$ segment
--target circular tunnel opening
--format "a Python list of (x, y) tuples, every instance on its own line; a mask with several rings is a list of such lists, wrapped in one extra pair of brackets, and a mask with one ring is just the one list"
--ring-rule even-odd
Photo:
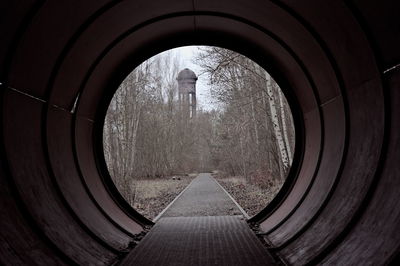
[[(200, 173), (209, 173), (226, 194), (233, 199), (240, 209), (234, 207), (227, 210), (202, 210), (176, 214), (185, 216), (232, 215), (242, 215), (249, 218), (261, 212), (277, 195), (289, 175), (295, 150), (295, 127), (290, 106), (281, 88), (266, 70), (246, 56), (228, 49), (212, 46), (184, 46), (162, 52), (144, 61), (125, 77), (109, 103), (104, 120), (103, 137), (104, 156), (109, 175), (118, 191), (129, 205), (148, 219), (157, 221), (171, 206), (171, 202), (177, 199)], [(205, 194), (203, 200), (210, 196)], [(289, 178), (289, 183), (294, 180)]]
[[(284, 90), (291, 105), (296, 126), (296, 149), (288, 180), (272, 202), (250, 220), (260, 222), (260, 228), (270, 247), (289, 264), (351, 264), (364, 263), (385, 264), (398, 257), (398, 241), (397, 175), (397, 97), (398, 74), (394, 39), (389, 36), (394, 28), (391, 4), (378, 6), (365, 1), (337, 2), (321, 5), (306, 5), (292, 1), (255, 1), (244, 5), (244, 1), (230, 1), (216, 5), (214, 1), (160, 3), (156, 5), (134, 1), (113, 1), (105, 5), (86, 2), (79, 7), (42, 1), (33, 7), (28, 4), (9, 6), (7, 29), (1, 56), (5, 65), (2, 71), (2, 145), (3, 195), (4, 229), (1, 233), (7, 245), (1, 251), (16, 264), (35, 261), (45, 264), (112, 264), (130, 248), (136, 234), (151, 222), (130, 207), (113, 185), (104, 161), (102, 132), (105, 113), (115, 90), (132, 69), (151, 56), (173, 47), (192, 44), (214, 45), (238, 51), (252, 59), (271, 73)], [(39, 247), (32, 252), (31, 246)]]

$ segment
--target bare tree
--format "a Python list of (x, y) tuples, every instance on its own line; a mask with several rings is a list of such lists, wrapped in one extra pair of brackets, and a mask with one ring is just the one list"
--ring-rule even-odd
[(105, 157), (111, 177), (119, 190), (128, 202), (133, 205), (136, 193), (135, 180), (143, 178), (155, 178), (180, 173), (195, 171), (202, 169), (210, 169), (210, 154), (209, 144), (211, 126), (207, 112), (200, 112), (195, 119), (187, 120), (183, 119), (177, 104), (177, 84), (176, 77), (181, 68), (179, 59), (172, 53), (167, 52), (147, 60), (128, 75), (116, 92), (110, 104), (105, 121), (103, 137)]
[(219, 166), (232, 175), (240, 174), (247, 177), (260, 172), (268, 179), (283, 180), (289, 170), (293, 156), (293, 144), (294, 129), (289, 107), (283, 94), (276, 83), (265, 70), (249, 59), (232, 51), (215, 47), (202, 48), (197, 60), (198, 63), (209, 77), (213, 97), (222, 103), (221, 115), (217, 126), (222, 134), (216, 136), (219, 143), (218, 152), (214, 152), (214, 156), (218, 156)]

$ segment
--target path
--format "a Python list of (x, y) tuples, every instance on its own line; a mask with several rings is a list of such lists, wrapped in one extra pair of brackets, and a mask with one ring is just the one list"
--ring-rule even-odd
[(177, 199), (160, 217), (182, 217), (207, 216), (241, 215), (242, 213), (237, 206), (223, 189), (218, 184), (214, 178), (212, 178), (210, 174), (202, 173), (197, 176)]
[(200, 266), (215, 265), (275, 265), (274, 261), (268, 252), (248, 226), (240, 209), (230, 197), (209, 174), (200, 174), (164, 211), (155, 225), (139, 244), (121, 263), (121, 265), (196, 265)]

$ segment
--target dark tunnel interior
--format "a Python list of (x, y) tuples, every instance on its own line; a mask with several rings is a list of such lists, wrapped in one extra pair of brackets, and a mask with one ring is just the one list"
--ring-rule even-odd
[(107, 104), (121, 81), (130, 70), (147, 58), (166, 49), (187, 45), (215, 45), (238, 51), (265, 67), (279, 82), (292, 105), (297, 133), (294, 163), (284, 188), (268, 206), (250, 221), (259, 223), (270, 246), (270, 251), (290, 265), (394, 265), (399, 261), (400, 239), (400, 163), (400, 2), (393, 0), (371, 1), (353, 0), (347, 1), (229, 0), (115, 1), (109, 0), (67, 1), (7, 1), (1, 1), (0, 29), (2, 34), (0, 49), (1, 114), (0, 207), (0, 263), (6, 265), (110, 265), (117, 262), (131, 250), (134, 236), (152, 222), (141, 216), (125, 202), (112, 184), (107, 172), (100, 142), (103, 119)]

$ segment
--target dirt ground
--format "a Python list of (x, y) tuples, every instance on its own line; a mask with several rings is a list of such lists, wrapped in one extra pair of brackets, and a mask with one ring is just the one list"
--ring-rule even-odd
[(197, 175), (195, 174), (191, 174), (186, 176), (181, 176), (169, 177), (153, 179), (144, 179), (136, 181), (136, 195), (134, 205), (133, 207), (140, 213), (147, 218), (151, 220), (155, 218), (182, 190), (186, 188), (189, 184)]
[(280, 182), (272, 183), (266, 188), (262, 188), (259, 186), (249, 183), (245, 178), (241, 176), (229, 177), (222, 177), (221, 175), (215, 174), (214, 177), (231, 195), (246, 212), (249, 216), (253, 216), (262, 210), (276, 195), (279, 191), (283, 183), (284, 182)]

